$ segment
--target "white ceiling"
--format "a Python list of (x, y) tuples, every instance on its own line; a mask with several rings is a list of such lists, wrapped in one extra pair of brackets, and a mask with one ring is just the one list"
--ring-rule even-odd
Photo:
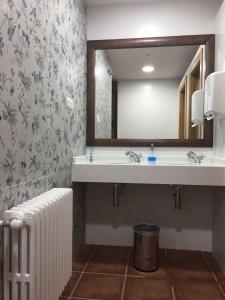
[[(175, 47), (164, 47), (150, 48), (128, 49), (116, 49), (106, 50), (112, 67), (113, 74), (113, 78), (119, 80), (146, 79), (170, 79), (174, 78), (179, 79), (183, 77), (199, 46), (179, 46)], [(146, 65), (154, 65), (155, 71), (151, 73), (144, 73), (141, 68)]]
[(119, 4), (134, 3), (149, 2), (157, 2), (162, 1), (160, 2), (165, 1), (163, 2), (168, 1), (172, 1), (170, 0), (85, 0), (85, 4), (86, 2), (87, 6), (98, 5), (102, 5)]

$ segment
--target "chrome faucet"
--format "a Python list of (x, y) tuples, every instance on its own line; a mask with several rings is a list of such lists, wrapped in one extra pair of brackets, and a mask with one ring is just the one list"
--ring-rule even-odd
[(129, 156), (129, 159), (134, 162), (141, 162), (141, 158), (142, 156), (141, 152), (140, 154), (138, 154), (133, 151), (127, 151), (126, 154), (126, 156)]
[(205, 156), (202, 154), (198, 155), (194, 152), (193, 151), (189, 151), (187, 154), (188, 159), (193, 162), (196, 163), (201, 163)]

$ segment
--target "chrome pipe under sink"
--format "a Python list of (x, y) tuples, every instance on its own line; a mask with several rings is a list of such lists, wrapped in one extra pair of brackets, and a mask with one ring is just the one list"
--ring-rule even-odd
[(124, 184), (119, 183), (115, 183), (114, 185), (113, 183), (113, 207), (118, 207), (120, 202), (120, 196), (122, 193), (124, 188)]

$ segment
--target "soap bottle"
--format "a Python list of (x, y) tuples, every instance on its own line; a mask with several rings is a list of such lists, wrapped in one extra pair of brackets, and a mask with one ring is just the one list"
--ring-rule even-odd
[(155, 150), (154, 145), (152, 142), (150, 149), (151, 153), (148, 157), (148, 162), (151, 163), (155, 163), (157, 159), (155, 154)]

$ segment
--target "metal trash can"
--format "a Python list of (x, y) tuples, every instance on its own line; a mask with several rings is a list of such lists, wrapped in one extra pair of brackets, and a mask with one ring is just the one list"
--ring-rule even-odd
[(134, 245), (133, 264), (134, 268), (135, 268), (142, 271), (149, 271), (149, 272), (158, 270), (159, 264), (159, 231), (160, 231), (159, 227), (154, 225), (148, 224), (138, 224), (133, 227), (134, 231)]

